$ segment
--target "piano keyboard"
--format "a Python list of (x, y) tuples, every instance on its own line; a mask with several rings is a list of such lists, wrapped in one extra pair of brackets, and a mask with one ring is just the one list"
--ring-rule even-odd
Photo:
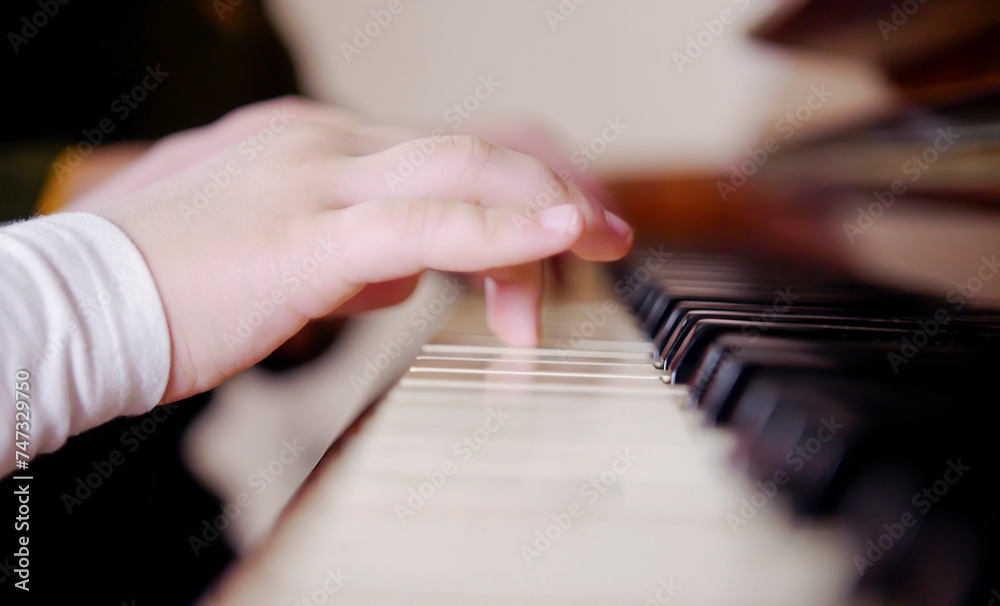
[[(991, 373), (997, 366), (1000, 319), (996, 314), (968, 309), (969, 300), (954, 296), (942, 301), (770, 264), (761, 266), (733, 258), (678, 256), (648, 272), (651, 278), (624, 293), (654, 345), (653, 358), (665, 381), (686, 387), (689, 407), (702, 410), (709, 424), (730, 429), (737, 438), (734, 458), (748, 469), (752, 480), (779, 484), (783, 498), (803, 519), (835, 519), (851, 539), (858, 592), (899, 604), (980, 604), (998, 596), (997, 527), (992, 487), (1000, 462), (990, 442), (1000, 425)], [(634, 261), (619, 266), (620, 282), (629, 282), (642, 267)]]
[[(483, 299), (470, 294), (459, 301), (445, 327), (425, 345), (401, 380), (333, 446), (263, 546), (216, 588), (211, 603), (470, 604), (616, 604), (777, 605), (878, 603), (891, 597), (908, 604), (949, 604), (987, 593), (997, 527), (986, 488), (997, 413), (982, 406), (974, 371), (996, 356), (980, 349), (998, 332), (994, 316), (952, 313), (935, 333), (926, 322), (936, 311), (932, 301), (781, 270), (772, 272), (725, 259), (673, 257), (668, 265), (623, 264), (613, 278), (595, 266), (580, 266), (574, 291), (549, 298), (543, 310), (544, 336), (538, 349), (505, 348), (486, 330)], [(950, 382), (930, 368), (956, 371), (963, 381), (953, 413), (980, 412), (980, 424), (944, 414), (938, 391)], [(890, 354), (901, 355), (900, 375), (917, 380), (901, 392), (912, 414), (907, 424), (898, 394), (885, 388), (894, 378)], [(909, 497), (927, 486), (932, 493), (916, 506)], [(911, 356), (904, 339), (926, 341)]]

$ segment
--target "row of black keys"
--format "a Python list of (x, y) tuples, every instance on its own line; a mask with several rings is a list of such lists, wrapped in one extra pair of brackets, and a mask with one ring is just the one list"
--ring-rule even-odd
[(1000, 438), (1000, 394), (992, 373), (1000, 371), (1000, 314), (971, 310), (966, 299), (954, 296), (944, 301), (770, 264), (753, 264), (733, 258), (673, 255), (664, 263), (632, 258), (616, 266), (617, 287), (654, 343), (654, 361), (670, 382), (689, 386), (690, 404), (703, 410), (711, 423), (729, 427), (738, 435), (737, 461), (748, 468), (760, 491), (729, 524), (735, 528), (752, 521), (754, 511), (774, 498), (789, 504), (801, 516), (831, 516), (849, 531), (857, 547), (852, 563), (859, 573), (858, 591), (906, 604), (987, 604), (1000, 590), (1000, 519), (995, 487), (1000, 483), (1000, 458), (993, 440)]

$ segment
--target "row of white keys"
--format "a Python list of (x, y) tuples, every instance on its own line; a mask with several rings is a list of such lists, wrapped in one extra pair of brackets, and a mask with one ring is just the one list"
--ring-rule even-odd
[(321, 587), (326, 571), (340, 569), (347, 578), (329, 603), (385, 604), (840, 604), (851, 585), (850, 557), (827, 530), (789, 526), (780, 502), (771, 498), (758, 509), (740, 511), (757, 490), (726, 462), (731, 445), (725, 434), (703, 429), (697, 418), (683, 409), (684, 389), (662, 384), (649, 359), (649, 349), (623, 309), (595, 321), (594, 311), (606, 298), (549, 306), (543, 347), (536, 350), (504, 348), (486, 331), (482, 301), (469, 297), (353, 437), (325, 464), (256, 558), (228, 578), (217, 593), (223, 603), (254, 604), (292, 603)]

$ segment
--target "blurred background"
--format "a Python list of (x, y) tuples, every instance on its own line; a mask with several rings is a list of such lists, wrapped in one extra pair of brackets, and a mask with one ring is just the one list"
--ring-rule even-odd
[[(795, 2), (768, 0), (618, 0), (506, 0), (500, 3), (451, 0), (194, 0), (140, 4), (109, 2), (8, 2), (4, 10), (6, 92), (13, 109), (0, 144), (3, 219), (55, 210), (135, 157), (153, 140), (181, 129), (202, 125), (243, 104), (284, 94), (300, 94), (354, 110), (376, 121), (450, 132), (474, 132), (502, 143), (514, 140), (530, 148), (550, 136), (560, 148), (542, 143), (551, 162), (581, 180), (602, 180), (605, 193), (636, 226), (640, 244), (789, 257), (941, 296), (964, 284), (1000, 244), (996, 210), (995, 141), (989, 116), (995, 59), (973, 74), (945, 69), (928, 56), (980, 56), (955, 42), (996, 38), (996, 12), (987, 2), (926, 5), (894, 26), (892, 2), (853, 3), (855, 13), (819, 1), (820, 15), (794, 21)], [(376, 313), (304, 337), (215, 392), (185, 403), (111, 476), (89, 490), (79, 484), (144, 419), (124, 419), (74, 439), (64, 450), (40, 461), (38, 475), (50, 478), (39, 506), (39, 556), (37, 584), (55, 593), (88, 582), (94, 597), (109, 603), (185, 603), (194, 599), (268, 531), (326, 449), (362, 408), (392, 382), (388, 374), (360, 393), (350, 387), (344, 355), (359, 359), (380, 341), (371, 331), (409, 312), (405, 307)], [(52, 168), (84, 150), (82, 132), (113, 116), (108, 104), (143, 78), (148, 66), (160, 66), (171, 74), (63, 176)], [(967, 128), (915, 174), (911, 159), (933, 146), (948, 125)], [(973, 305), (1000, 301), (999, 280), (980, 283)], [(259, 493), (253, 475), (270, 465), (273, 480)], [(113, 582), (92, 584), (99, 570), (119, 570)], [(910, 195), (892, 194), (894, 181), (906, 179)], [(220, 511), (236, 511), (221, 529), (214, 522)], [(10, 571), (3, 569), (0, 586), (10, 587)]]
[[(954, 44), (947, 36), (926, 32), (935, 20), (958, 37), (970, 31), (976, 8), (921, 15), (920, 22), (902, 29), (892, 24), (893, 2), (869, 2), (864, 23), (807, 23), (797, 49), (750, 35), (771, 16), (803, 3), (768, 0), (715, 0), (680, 3), (635, 0), (617, 3), (572, 0), (537, 3), (526, 0), (473, 4), (440, 0), (400, 3), (398, 12), (383, 26), (376, 15), (387, 7), (379, 2), (330, 3), (319, 0), (273, 1), (265, 6), (292, 54), (303, 92), (383, 121), (450, 130), (506, 117), (539, 125), (563, 144), (571, 164), (610, 183), (627, 215), (659, 243), (665, 236), (682, 247), (781, 248), (843, 265), (873, 278), (945, 293), (954, 286), (952, 277), (975, 269), (964, 255), (948, 253), (950, 246), (925, 247), (927, 240), (960, 244), (973, 240), (970, 251), (991, 243), (997, 222), (950, 210), (939, 230), (926, 220), (927, 208), (898, 209), (865, 230), (867, 237), (845, 238), (844, 222), (858, 221), (857, 204), (847, 204), (836, 217), (802, 223), (803, 216), (831, 210), (807, 199), (782, 209), (751, 199), (763, 180), (748, 174), (748, 186), (720, 192), (718, 176), (729, 177), (772, 136), (788, 157), (813, 139), (921, 108), (928, 99), (912, 82), (901, 88), (885, 72), (912, 63), (915, 56)], [(907, 154), (872, 179), (871, 188), (914, 175), (902, 175)], [(628, 126), (611, 141), (600, 141), (608, 119)], [(931, 94), (936, 104), (963, 98), (943, 85)], [(498, 83), (479, 98), (474, 97), (481, 78), (492, 78)], [(813, 42), (828, 35), (843, 42), (827, 49)], [(996, 300), (1000, 285), (987, 285), (982, 300)], [(915, 40), (919, 50), (904, 50)], [(814, 89), (826, 93), (814, 101)]]
[[(723, 170), (749, 146), (758, 144), (766, 126), (804, 102), (812, 85), (825, 84), (837, 93), (809, 128), (821, 128), (885, 105), (891, 95), (878, 74), (861, 61), (848, 62), (827, 56), (797, 57), (751, 40), (747, 33), (780, 3), (770, 0), (671, 3), (638, 0), (616, 3), (585, 1), (466, 3), (437, 0), (400, 3), (402, 11), (356, 54), (342, 45), (365, 41), (357, 34), (386, 2), (330, 3), (317, 0), (272, 1), (268, 7), (292, 54), (305, 93), (337, 103), (383, 121), (451, 128), (445, 112), (474, 92), (480, 77), (492, 76), (501, 83), (471, 117), (507, 116), (532, 120), (564, 138), (571, 152), (599, 135), (606, 119), (619, 117), (630, 129), (593, 162), (595, 172), (633, 173), (652, 170), (707, 172)], [(696, 37), (725, 10), (733, 11), (733, 19), (702, 48)], [(687, 55), (690, 37), (703, 49), (694, 59)]]

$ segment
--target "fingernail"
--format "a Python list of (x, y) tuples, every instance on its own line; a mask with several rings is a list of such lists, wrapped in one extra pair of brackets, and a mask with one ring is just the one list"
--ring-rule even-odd
[(562, 204), (546, 209), (539, 214), (539, 223), (543, 228), (563, 234), (568, 233), (574, 233), (578, 231), (580, 220), (580, 211), (576, 206), (569, 204)]
[(605, 217), (610, 227), (623, 241), (630, 242), (634, 236), (633, 228), (622, 218), (605, 209), (604, 211)]

